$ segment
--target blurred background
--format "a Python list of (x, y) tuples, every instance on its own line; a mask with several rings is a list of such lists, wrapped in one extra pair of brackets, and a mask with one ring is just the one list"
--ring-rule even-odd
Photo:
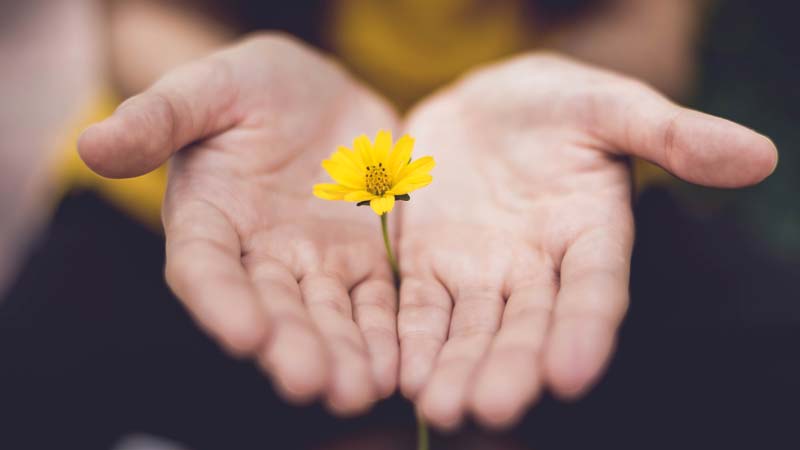
[(320, 407), (292, 408), (283, 404), (252, 365), (227, 358), (188, 318), (163, 281), (163, 244), (159, 216), (165, 169), (133, 180), (112, 181), (93, 176), (77, 157), (74, 141), (83, 127), (110, 114), (121, 100), (141, 90), (170, 68), (209, 52), (253, 30), (284, 30), (334, 55), (403, 110), (473, 66), (524, 51), (550, 49), (640, 78), (680, 103), (742, 123), (774, 139), (781, 155), (777, 171), (760, 186), (738, 191), (713, 190), (681, 183), (653, 166), (635, 161), (637, 238), (632, 269), (632, 305), (607, 376), (585, 399), (569, 405), (546, 398), (513, 431), (500, 437), (470, 427), (456, 436), (434, 436), (435, 448), (484, 449), (616, 448), (655, 447), (800, 448), (796, 427), (800, 397), (800, 121), (800, 4), (776, 0), (387, 0), (290, 1), (0, 0), (0, 448), (163, 449), (191, 448), (412, 449), (414, 426), (411, 406), (396, 396), (366, 416), (348, 421), (331, 418)]

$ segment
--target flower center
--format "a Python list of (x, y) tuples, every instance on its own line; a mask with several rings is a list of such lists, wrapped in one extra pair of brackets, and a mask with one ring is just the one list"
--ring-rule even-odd
[(389, 177), (386, 172), (386, 168), (380, 163), (376, 165), (367, 166), (366, 181), (366, 190), (370, 193), (377, 196), (383, 196), (386, 191), (391, 187)]

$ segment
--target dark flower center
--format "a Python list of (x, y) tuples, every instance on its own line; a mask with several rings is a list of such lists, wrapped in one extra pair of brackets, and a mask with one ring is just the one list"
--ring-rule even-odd
[(367, 166), (366, 181), (366, 190), (370, 193), (377, 196), (383, 196), (387, 190), (391, 187), (389, 177), (382, 163), (378, 163), (377, 165), (373, 165)]

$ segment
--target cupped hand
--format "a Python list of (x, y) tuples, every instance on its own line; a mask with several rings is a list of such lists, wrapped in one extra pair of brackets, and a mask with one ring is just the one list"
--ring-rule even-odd
[(93, 170), (108, 177), (134, 177), (158, 167), (173, 155), (163, 213), (167, 245), (166, 275), (169, 285), (199, 323), (231, 352), (255, 358), (289, 400), (306, 401), (322, 395), (333, 410), (342, 414), (360, 412), (395, 389), (397, 375), (396, 294), (378, 230), (379, 223), (371, 210), (321, 201), (311, 196), (312, 185), (326, 178), (319, 163), (337, 147), (362, 133), (396, 126), (396, 117), (389, 107), (333, 63), (294, 40), (278, 35), (262, 35), (169, 73), (143, 93), (124, 102), (110, 118), (85, 130), (79, 142), (80, 155)]
[(513, 423), (547, 386), (560, 397), (573, 398), (585, 392), (601, 374), (614, 347), (616, 333), (628, 305), (629, 268), (634, 231), (631, 208), (631, 175), (627, 154), (645, 158), (687, 181), (710, 186), (737, 187), (757, 183), (771, 173), (778, 159), (774, 145), (767, 138), (731, 122), (677, 106), (640, 82), (551, 55), (525, 55), (473, 73), (415, 109), (407, 121), (407, 131), (417, 138), (417, 146), (437, 158), (434, 182), (402, 211), (399, 253), (402, 276), (398, 324), (401, 352), (400, 384), (404, 394), (415, 400), (422, 414), (434, 425), (445, 429), (457, 426), (468, 411), (488, 426), (502, 427)]

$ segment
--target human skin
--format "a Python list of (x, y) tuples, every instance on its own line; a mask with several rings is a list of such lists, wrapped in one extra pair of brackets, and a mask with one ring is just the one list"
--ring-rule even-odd
[(110, 118), (86, 130), (78, 143), (81, 156), (94, 171), (111, 178), (142, 175), (173, 157), (164, 207), (168, 283), (199, 324), (234, 354), (256, 359), (288, 401), (303, 402), (322, 397), (337, 414), (357, 414), (396, 389), (399, 372), (403, 392), (418, 403), (423, 414), (438, 428), (453, 428), (470, 411), (489, 426), (510, 425), (535, 399), (543, 383), (565, 398), (582, 394), (601, 373), (626, 306), (632, 230), (629, 169), (625, 155), (643, 156), (691, 182), (726, 187), (744, 186), (761, 180), (773, 170), (777, 154), (769, 139), (733, 123), (675, 106), (641, 83), (553, 56), (528, 55), (476, 72), (417, 107), (403, 127), (417, 138), (417, 154), (432, 154), (438, 161), (432, 186), (414, 194), (410, 207), (396, 209), (402, 276), (399, 307), (374, 214), (370, 210), (312, 198), (311, 185), (326, 179), (319, 162), (358, 134), (402, 127), (391, 108), (332, 63), (286, 35), (264, 34), (170, 72), (147, 91), (126, 101)]
[(552, 54), (526, 54), (476, 71), (420, 105), (406, 120), (406, 129), (417, 138), (417, 147), (434, 155), (438, 163), (432, 186), (414, 197), (412, 206), (402, 210), (399, 253), (402, 275), (398, 326), (401, 349), (401, 390), (416, 402), (427, 421), (444, 430), (456, 427), (468, 411), (488, 427), (510, 426), (536, 400), (544, 385), (561, 398), (572, 399), (584, 394), (601, 375), (614, 347), (616, 334), (628, 305), (628, 285), (633, 234), (631, 173), (628, 154), (647, 159), (688, 182), (731, 189), (757, 183), (774, 171), (778, 152), (768, 138), (732, 122), (677, 106), (643, 83)]
[(332, 62), (287, 36), (263, 33), (216, 54), (176, 69), (143, 93), (124, 102), (110, 119), (87, 129), (79, 140), (79, 152), (90, 168), (107, 177), (129, 177), (145, 173), (159, 166), (173, 155), (163, 213), (166, 242), (166, 277), (171, 288), (198, 322), (233, 354), (255, 358), (287, 399), (301, 403), (321, 396), (337, 414), (358, 413), (395, 390), (397, 373), (396, 295), (380, 236), (378, 219), (367, 209), (321, 201), (311, 196), (311, 185), (326, 178), (319, 163), (334, 149), (366, 130), (397, 127), (394, 111)]

